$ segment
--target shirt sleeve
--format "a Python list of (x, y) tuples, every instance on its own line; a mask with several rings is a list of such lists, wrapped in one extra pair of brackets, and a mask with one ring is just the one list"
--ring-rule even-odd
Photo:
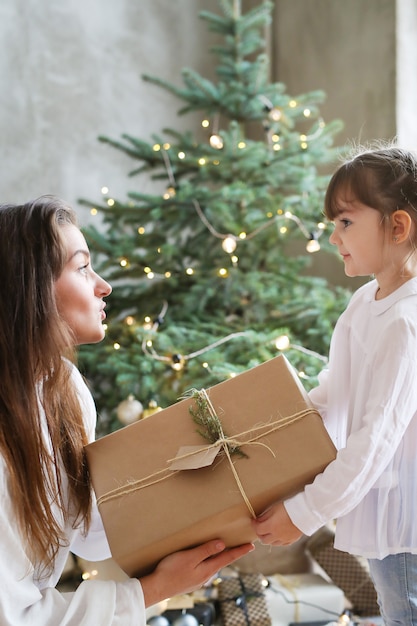
[(146, 618), (143, 595), (140, 583), (135, 578), (122, 582), (108, 581), (83, 581), (74, 593), (63, 594), (53, 587), (41, 589), (37, 583), (33, 566), (28, 558), (24, 548), (21, 535), (17, 525), (7, 485), (7, 475), (4, 462), (0, 462), (0, 625), (5, 626), (76, 626), (95, 624), (102, 626), (145, 626)]
[[(388, 341), (382, 341), (373, 358), (373, 371), (367, 383), (366, 394), (367, 400), (364, 404), (360, 424), (356, 424), (348, 438), (345, 447), (338, 451), (336, 458), (304, 491), (285, 501), (285, 507), (292, 521), (305, 535), (311, 535), (330, 520), (340, 517), (352, 511), (367, 494), (390, 463), (395, 455), (403, 454), (401, 443), (411, 422), (417, 411), (417, 346), (416, 331), (413, 323), (400, 318), (390, 329)], [(354, 397), (354, 389), (350, 392)]]
[(327, 397), (328, 369), (324, 368), (320, 373), (318, 377), (318, 385), (314, 388), (308, 393), (310, 399), (313, 403), (315, 407), (322, 417), (324, 422), (326, 422), (326, 418), (328, 401)]

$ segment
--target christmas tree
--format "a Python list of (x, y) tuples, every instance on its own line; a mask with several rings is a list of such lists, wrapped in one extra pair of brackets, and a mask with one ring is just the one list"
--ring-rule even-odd
[[(211, 49), (217, 60), (215, 83), (189, 68), (182, 71), (183, 87), (178, 87), (150, 75), (143, 79), (171, 92), (181, 101), (180, 115), (198, 111), (201, 115), (201, 129), (179, 132), (169, 127), (145, 140), (126, 134), (118, 140), (100, 136), (100, 140), (127, 154), (136, 162), (130, 174), (138, 182), (122, 201), (104, 194), (99, 204), (81, 200), (103, 219), (99, 228), (93, 224), (84, 229), (98, 271), (114, 286), (108, 305), (108, 327), (105, 340), (99, 345), (82, 347), (79, 366), (90, 381), (102, 420), (102, 433), (120, 427), (116, 407), (123, 422), (140, 416), (142, 407), (164, 407), (176, 401), (190, 388), (208, 387), (269, 359), (285, 348), (289, 361), (297, 368), (307, 389), (323, 366), (335, 320), (346, 303), (347, 292), (330, 286), (326, 279), (308, 274), (311, 255), (329, 250), (322, 212), (324, 191), (337, 155), (333, 137), (341, 128), (340, 121), (324, 122), (318, 109), (325, 96), (320, 90), (291, 97), (282, 83), (269, 83), (269, 59), (266, 53), (265, 32), (271, 21), (272, 4), (266, 1), (244, 14), (238, 0), (220, 0), (221, 15), (203, 11), (200, 15), (221, 42)], [(155, 193), (141, 193), (140, 176), (151, 177), (155, 182)]]

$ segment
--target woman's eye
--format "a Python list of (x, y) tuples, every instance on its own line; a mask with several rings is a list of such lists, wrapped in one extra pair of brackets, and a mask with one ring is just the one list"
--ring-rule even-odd
[(81, 266), (79, 269), (80, 272), (84, 274), (87, 274), (88, 266), (88, 264)]

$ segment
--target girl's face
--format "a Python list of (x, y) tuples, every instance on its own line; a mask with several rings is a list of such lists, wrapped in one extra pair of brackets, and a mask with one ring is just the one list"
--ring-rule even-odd
[(103, 298), (111, 294), (111, 286), (97, 274), (92, 269), (88, 247), (82, 234), (76, 226), (66, 225), (61, 228), (62, 237), (67, 251), (67, 261), (62, 273), (55, 283), (55, 290), (56, 302), (59, 313), (72, 330), (76, 345), (99, 342), (104, 336), (103, 321), (106, 317), (104, 311), (105, 304)]
[(344, 261), (346, 275), (351, 277), (375, 275), (375, 277), (382, 273), (386, 266), (386, 258), (384, 254), (386, 240), (384, 224), (384, 220), (380, 212), (357, 201), (338, 199), (339, 212), (334, 221), (334, 230), (329, 239), (330, 243), (336, 246)]

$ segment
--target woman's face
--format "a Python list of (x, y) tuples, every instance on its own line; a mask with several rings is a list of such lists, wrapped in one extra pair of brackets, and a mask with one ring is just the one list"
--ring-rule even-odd
[(67, 252), (67, 261), (61, 275), (55, 282), (55, 290), (56, 302), (59, 313), (72, 330), (76, 345), (91, 343), (95, 343), (103, 339), (104, 335), (103, 321), (106, 316), (104, 311), (105, 303), (102, 299), (111, 293), (111, 286), (92, 269), (89, 251), (85, 240), (79, 229), (73, 225), (66, 225), (61, 227), (62, 236)]

